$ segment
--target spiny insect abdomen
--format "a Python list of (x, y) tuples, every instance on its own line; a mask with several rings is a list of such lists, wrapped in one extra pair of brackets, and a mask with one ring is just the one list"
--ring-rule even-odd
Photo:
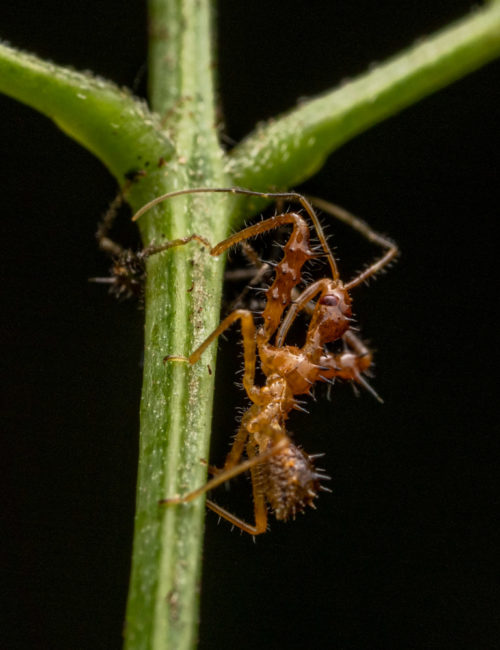
[(306, 506), (312, 506), (318, 492), (322, 475), (317, 472), (309, 456), (301, 449), (291, 443), (281, 452), (271, 457), (267, 463), (263, 464), (261, 471), (262, 486), (266, 497), (277, 519), (286, 521), (297, 513), (303, 511)]

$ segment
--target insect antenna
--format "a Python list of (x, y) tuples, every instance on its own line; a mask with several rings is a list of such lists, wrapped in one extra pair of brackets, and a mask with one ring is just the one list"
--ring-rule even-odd
[(145, 213), (160, 203), (166, 200), (177, 196), (198, 193), (225, 193), (239, 195), (253, 196), (272, 199), (285, 199), (294, 201), (300, 203), (310, 217), (323, 250), (328, 259), (332, 274), (333, 280), (338, 280), (340, 276), (335, 259), (331, 251), (319, 219), (311, 204), (303, 195), (293, 192), (282, 192), (272, 193), (260, 192), (238, 187), (224, 188), (215, 188), (199, 187), (173, 191), (159, 196), (154, 199), (140, 208), (132, 218), (132, 221), (136, 221)]

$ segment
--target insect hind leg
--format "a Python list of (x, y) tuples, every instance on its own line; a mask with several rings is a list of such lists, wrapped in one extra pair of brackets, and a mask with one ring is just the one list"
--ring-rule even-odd
[(255, 519), (255, 524), (253, 525), (246, 522), (242, 519), (238, 517), (209, 499), (206, 500), (207, 507), (229, 522), (243, 531), (254, 536), (264, 533), (267, 529), (267, 509), (263, 497), (259, 501), (254, 503)]

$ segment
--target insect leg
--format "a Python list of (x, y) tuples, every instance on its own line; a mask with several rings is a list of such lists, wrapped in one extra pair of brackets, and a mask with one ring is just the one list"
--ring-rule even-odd
[(198, 489), (184, 495), (163, 499), (159, 503), (165, 505), (170, 505), (190, 502), (196, 498), (233, 478), (259, 464), (268, 460), (272, 456), (282, 450), (288, 443), (288, 439), (284, 438), (277, 443), (262, 453), (254, 456), (232, 467), (223, 470)]
[(265, 503), (260, 504), (257, 512), (257, 504), (254, 504), (256, 525), (249, 524), (212, 501), (207, 499), (206, 502), (207, 507), (211, 509), (221, 517), (225, 519), (235, 526), (252, 535), (257, 535), (265, 532), (267, 528), (267, 511)]
[(199, 242), (204, 246), (210, 249), (212, 248), (211, 244), (203, 237), (197, 234), (192, 234), (188, 236), (165, 242), (163, 244), (155, 245), (151, 245), (145, 248), (140, 253), (141, 258), (146, 258), (172, 248), (184, 245), (194, 240)]
[(243, 453), (247, 439), (248, 439), (249, 433), (245, 426), (241, 423), (229, 452), (228, 453), (223, 467), (219, 468), (211, 466), (209, 472), (216, 476), (236, 466), (239, 462)]
[(330, 282), (330, 278), (321, 278), (309, 286), (295, 298), (293, 303), (282, 321), (277, 333), (276, 340), (276, 346), (282, 346), (289, 330), (295, 319), (301, 310), (305, 310), (309, 311), (309, 304), (312, 299), (326, 287)]
[(117, 257), (124, 253), (123, 247), (109, 237), (109, 235), (120, 208), (124, 202), (125, 195), (132, 182), (128, 179), (122, 189), (120, 189), (115, 197), (109, 205), (108, 209), (101, 219), (96, 232), (96, 237), (100, 249), (111, 256)]
[(238, 281), (243, 280), (249, 280), (247, 285), (232, 302), (227, 310), (229, 312), (240, 307), (243, 301), (250, 289), (261, 283), (264, 278), (271, 272), (272, 266), (268, 263), (262, 261), (253, 247), (246, 241), (241, 243), (241, 251), (254, 268), (240, 269), (233, 271), (225, 272), (225, 279)]
[(372, 353), (368, 348), (352, 331), (348, 330), (343, 336), (342, 339), (346, 345), (346, 349), (343, 352), (323, 358), (321, 362), (327, 366), (331, 366), (331, 370), (323, 372), (323, 377), (336, 377), (358, 383), (362, 386), (369, 392), (382, 404), (383, 400), (378, 394), (365, 377), (363, 373), (366, 373), (372, 364)]
[(348, 330), (342, 337), (343, 341), (354, 351), (359, 358), (363, 358), (368, 357), (371, 359), (371, 352), (368, 348), (363, 342), (352, 330)]
[(388, 238), (372, 229), (366, 222), (337, 205), (315, 197), (308, 197), (309, 201), (315, 206), (353, 228), (371, 242), (385, 249), (386, 253), (349, 282), (345, 284), (345, 288), (349, 290), (357, 286), (379, 271), (397, 256), (399, 250), (396, 244)]
[(182, 190), (173, 191), (157, 197), (140, 208), (132, 218), (133, 221), (137, 221), (141, 216), (163, 201), (173, 198), (177, 196), (200, 193), (224, 193), (236, 195), (242, 195), (259, 197), (267, 199), (282, 200), (291, 200), (301, 204), (308, 214), (312, 221), (316, 231), (322, 247), (326, 253), (331, 269), (333, 278), (338, 280), (339, 276), (336, 262), (330, 249), (318, 218), (309, 200), (304, 196), (295, 192), (259, 192), (239, 187), (217, 188), (197, 187), (199, 188), (189, 188)]
[[(215, 512), (228, 521), (242, 530), (252, 535), (256, 535), (264, 533), (267, 529), (267, 509), (264, 495), (255, 476), (255, 466), (251, 468), (253, 495), (255, 524), (251, 525), (210, 500), (206, 500), (206, 505)], [(262, 454), (252, 457), (263, 462)]]
[(227, 316), (220, 324), (189, 357), (185, 357), (173, 355), (168, 355), (164, 358), (164, 362), (173, 361), (185, 361), (191, 365), (197, 362), (203, 353), (216, 338), (217, 338), (237, 320), (241, 320), (241, 330), (243, 339), (244, 353), (244, 366), (243, 385), (250, 399), (255, 400), (260, 393), (259, 389), (254, 386), (254, 380), (256, 360), (255, 326), (252, 314), (249, 310), (236, 310)]

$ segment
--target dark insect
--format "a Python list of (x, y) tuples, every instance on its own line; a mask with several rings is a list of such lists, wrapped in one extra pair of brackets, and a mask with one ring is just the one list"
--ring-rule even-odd
[(142, 300), (146, 275), (146, 261), (148, 257), (164, 250), (162, 246), (152, 245), (137, 252), (123, 246), (110, 238), (110, 233), (119, 210), (123, 203), (126, 192), (140, 173), (134, 173), (111, 203), (98, 226), (96, 233), (99, 248), (111, 258), (112, 262), (109, 276), (89, 278), (90, 282), (109, 285), (109, 292), (119, 299), (137, 298)]

